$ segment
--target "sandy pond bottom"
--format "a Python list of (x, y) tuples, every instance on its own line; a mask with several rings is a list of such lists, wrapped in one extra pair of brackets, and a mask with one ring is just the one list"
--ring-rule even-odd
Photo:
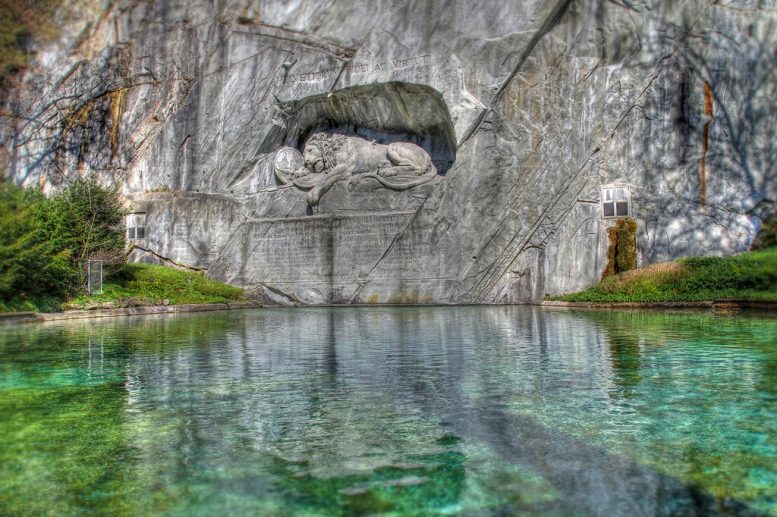
[(0, 328), (0, 514), (69, 514), (92, 512), (119, 514), (402, 515), (515, 515), (642, 515), (777, 514), (777, 318), (646, 312), (569, 312), (530, 307), (415, 307), (411, 308), (338, 308), (253, 310), (21, 325)]

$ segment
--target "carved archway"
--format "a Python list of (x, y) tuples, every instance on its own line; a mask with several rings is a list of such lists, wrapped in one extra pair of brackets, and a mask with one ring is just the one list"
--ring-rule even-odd
[(427, 86), (401, 82), (390, 82), (344, 88), (331, 93), (313, 96), (283, 104), (281, 108), (286, 127), (285, 134), (274, 144), (300, 148), (310, 134), (320, 131), (334, 131), (357, 136), (383, 144), (398, 142), (413, 142), (428, 153), (439, 173), (446, 173), (455, 161), (456, 151), (454, 131), (448, 110), (440, 93)]

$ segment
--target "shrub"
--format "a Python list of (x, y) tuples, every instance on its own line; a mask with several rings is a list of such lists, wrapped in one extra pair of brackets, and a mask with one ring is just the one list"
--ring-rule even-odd
[(15, 301), (22, 301), (32, 298), (61, 298), (76, 294), (83, 289), (83, 265), (86, 258), (97, 257), (114, 264), (122, 264), (124, 257), (123, 207), (117, 190), (102, 187), (94, 177), (76, 180), (60, 194), (46, 199), (38, 189), (24, 189), (7, 182), (0, 183), (0, 300), (13, 307)]

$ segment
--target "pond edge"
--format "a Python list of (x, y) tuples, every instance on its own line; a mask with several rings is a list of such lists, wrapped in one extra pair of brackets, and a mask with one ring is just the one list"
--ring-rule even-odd
[[(285, 305), (271, 306), (253, 301), (243, 302), (144, 306), (123, 308), (67, 311), (56, 313), (38, 313), (32, 312), (0, 313), (0, 325), (22, 323), (55, 321), (79, 319), (180, 313), (282, 307), (290, 307)], [(771, 311), (777, 313), (777, 301), (761, 300), (726, 300), (683, 302), (572, 302), (547, 300), (538, 303), (522, 304), (559, 309), (597, 309), (601, 310), (618, 309), (665, 309), (704, 310), (716, 312), (736, 312), (744, 310)], [(378, 307), (397, 306), (406, 307), (411, 305), (366, 304), (348, 305), (325, 305), (329, 307)]]

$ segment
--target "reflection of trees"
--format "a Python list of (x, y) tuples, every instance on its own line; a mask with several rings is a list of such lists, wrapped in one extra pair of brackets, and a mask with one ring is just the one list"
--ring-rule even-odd
[(606, 332), (610, 352), (609, 356), (613, 371), (613, 382), (623, 389), (623, 395), (628, 397), (630, 389), (639, 383), (641, 379), (640, 371), (641, 363), (640, 336), (635, 333), (633, 328), (624, 329), (620, 327), (607, 325), (607, 319), (600, 323)]
[(133, 451), (124, 432), (123, 424), (127, 398), (120, 366), (127, 362), (122, 349), (104, 343), (105, 333), (92, 333), (86, 326), (28, 325), (4, 330), (0, 335), (0, 363), (6, 366), (0, 377), (0, 514), (6, 515), (91, 513), (102, 512), (117, 514), (131, 513), (129, 496), (133, 489)]
[[(138, 492), (149, 488), (144, 468), (138, 469), (138, 460), (143, 458), (145, 440), (137, 442), (138, 429), (127, 425), (127, 411), (143, 399), (143, 390), (148, 388), (142, 369), (137, 367), (137, 358), (162, 354), (168, 346), (175, 350), (175, 341), (206, 347), (212, 338), (225, 332), (224, 313), (207, 318), (169, 317), (121, 318), (94, 321), (87, 320), (15, 327), (0, 333), (0, 363), (13, 366), (12, 376), (0, 378), (0, 441), (5, 444), (0, 453), (0, 492), (7, 495), (0, 497), (0, 514), (103, 512), (118, 514), (145, 513), (149, 503)], [(170, 439), (169, 429), (148, 427), (141, 430), (149, 435), (160, 433)]]
[[(768, 464), (776, 448), (753, 446), (754, 436), (768, 437), (774, 432), (768, 418), (752, 418), (768, 408), (777, 393), (773, 344), (777, 334), (774, 318), (718, 316), (708, 312), (688, 313), (638, 312), (585, 312), (585, 315), (618, 341), (626, 334), (626, 342), (638, 342), (639, 380), (617, 395), (625, 395), (623, 399), (614, 399), (616, 406), (636, 410), (633, 414), (625, 413), (620, 421), (604, 422), (602, 427), (605, 432), (628, 430), (636, 446), (628, 453), (643, 462), (665, 472), (681, 476), (718, 497), (745, 498), (748, 503), (764, 504), (772, 497), (771, 490), (751, 480), (751, 472), (755, 470), (774, 471)], [(613, 440), (614, 447), (624, 447), (623, 443)], [(743, 507), (735, 511), (753, 511)], [(621, 376), (616, 370), (614, 380)]]
[(638, 383), (640, 379), (639, 340), (630, 335), (614, 335), (610, 334), (610, 341), (611, 359), (615, 375), (615, 381), (625, 389)]

